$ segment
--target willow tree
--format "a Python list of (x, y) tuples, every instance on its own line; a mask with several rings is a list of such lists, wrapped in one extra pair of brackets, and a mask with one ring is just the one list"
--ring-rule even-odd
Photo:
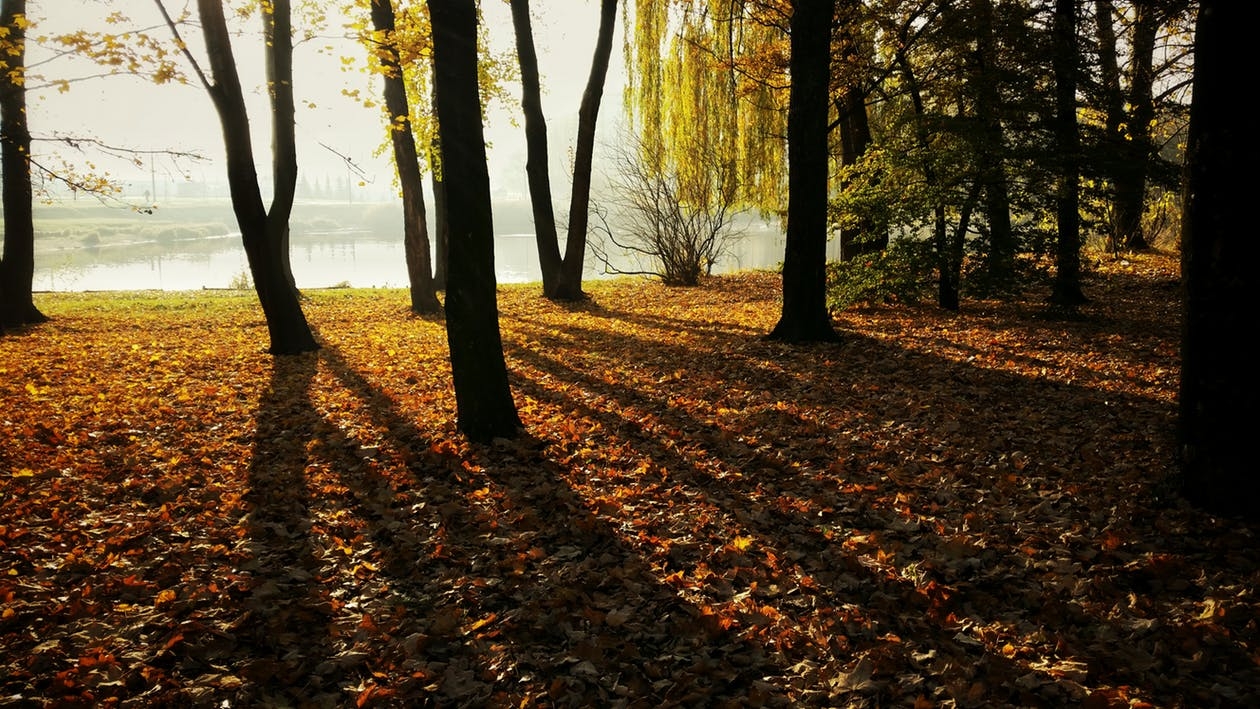
[[(694, 175), (711, 169), (735, 176), (735, 204), (782, 216), (784, 211), (783, 197), (787, 179), (786, 150), (788, 18), (775, 3), (744, 2), (740, 0), (675, 0), (671, 2), (637, 0), (632, 10), (633, 34), (626, 42), (628, 77), (626, 107), (639, 134), (645, 164), (661, 174), (679, 174), (681, 184), (712, 185), (713, 177)], [(681, 198), (701, 202), (703, 196), (683, 194)]]
[(261, 8), (267, 79), (271, 106), (273, 177), (271, 205), (265, 205), (259, 185), (244, 91), (240, 81), (222, 1), (198, 0), (197, 7), (209, 65), (208, 74), (180, 36), (179, 28), (161, 0), (154, 0), (217, 111), (223, 132), (230, 195), (255, 288), (269, 331), (271, 353), (278, 355), (298, 354), (318, 349), (294, 287), (288, 252), (289, 221), (295, 197), (297, 177), (292, 29), (290, 0), (272, 0)]
[[(634, 7), (634, 39), (628, 43), (630, 84), (627, 93), (630, 110), (643, 137), (647, 162), (658, 160), (660, 171), (686, 172), (733, 165), (740, 203), (786, 217), (787, 227), (783, 278), (784, 313), (771, 336), (790, 341), (835, 340), (825, 302), (825, 267), (828, 232), (829, 120), (831, 104), (831, 44), (836, 2), (814, 0), (749, 2), (738, 0), (680, 0), (671, 4), (639, 0)], [(688, 184), (706, 184), (706, 180), (682, 180)]]

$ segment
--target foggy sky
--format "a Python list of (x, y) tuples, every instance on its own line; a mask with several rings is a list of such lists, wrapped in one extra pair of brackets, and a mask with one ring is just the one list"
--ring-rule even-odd
[[(31, 131), (36, 137), (69, 136), (94, 138), (108, 144), (143, 150), (169, 150), (202, 154), (213, 162), (156, 160), (139, 168), (88, 149), (80, 151), (61, 143), (37, 142), (33, 149), (36, 159), (50, 159), (53, 144), (62, 158), (78, 166), (90, 163), (120, 179), (151, 179), (150, 166), (158, 179), (183, 180), (182, 172), (197, 180), (222, 180), (222, 135), (212, 104), (200, 84), (158, 86), (136, 77), (117, 76), (73, 82), (67, 93), (32, 80), (28, 88), (28, 112)], [(380, 100), (380, 80), (360, 71), (365, 65), (364, 50), (353, 41), (330, 36), (295, 46), (295, 91), (298, 103), (299, 170), (310, 179), (346, 172), (344, 162), (334, 151), (350, 158), (380, 185), (392, 183), (393, 169), (389, 157), (373, 157), (384, 137), (380, 109), (368, 108), (341, 94), (351, 88)], [(535, 0), (535, 42), (538, 50), (553, 161), (562, 158), (572, 141), (581, 94), (588, 76), (598, 22), (597, 0)], [(106, 12), (121, 11), (133, 20), (131, 27), (146, 28), (164, 38), (169, 35), (152, 0), (123, 0), (107, 3), (78, 0), (38, 0), (30, 3), (30, 16), (37, 24), (28, 33), (29, 39), (82, 29), (119, 32), (123, 26), (104, 23)], [(262, 83), (261, 39), (256, 18), (233, 43), (242, 80), (252, 98), (250, 116), (260, 173), (269, 171), (270, 129)], [(524, 186), (524, 132), (501, 111), (492, 111), (487, 127), (487, 141), (491, 143), (491, 175), (498, 188)], [(69, 56), (45, 62), (50, 51), (31, 42), (27, 50), (30, 70), (51, 79), (84, 77), (101, 72), (98, 66)], [(601, 130), (616, 125), (621, 113), (622, 57), (615, 49), (600, 114)], [(515, 46), (507, 3), (488, 0), (482, 4), (492, 45), (511, 49)], [(176, 16), (189, 4), (184, 0), (166, 0), (168, 9)], [(191, 46), (200, 39), (198, 27), (186, 27), (184, 37)], [(564, 175), (552, 175), (557, 188), (568, 183)], [(341, 60), (344, 55), (356, 59), (347, 68)], [(508, 90), (519, 100), (519, 85)], [(196, 81), (187, 65), (183, 65), (192, 82)]]

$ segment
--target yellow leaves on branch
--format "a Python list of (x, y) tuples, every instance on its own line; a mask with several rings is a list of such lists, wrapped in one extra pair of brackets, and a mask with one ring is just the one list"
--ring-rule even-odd
[[(144, 76), (158, 84), (185, 81), (184, 75), (179, 66), (180, 45), (169, 38), (155, 36), (143, 31), (104, 32), (81, 30), (74, 32), (36, 38), (38, 43), (57, 47), (58, 56), (74, 56), (89, 60), (109, 74), (122, 74)], [(63, 92), (68, 91), (73, 79), (51, 77), (46, 80)], [(115, 25), (130, 22), (129, 17), (115, 11), (104, 20), (109, 24)]]

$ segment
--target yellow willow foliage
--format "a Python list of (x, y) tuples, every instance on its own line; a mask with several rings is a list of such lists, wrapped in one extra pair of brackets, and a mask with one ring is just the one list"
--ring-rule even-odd
[(786, 11), (775, 2), (749, 3), (736, 0), (638, 0), (627, 14), (626, 51), (629, 74), (625, 99), (628, 111), (643, 139), (645, 165), (660, 173), (678, 175), (680, 184), (689, 186), (681, 198), (697, 204), (712, 203), (712, 196), (720, 195), (737, 203), (771, 212), (782, 211), (786, 180), (785, 136), (787, 95), (787, 35), (779, 28), (785, 24)]

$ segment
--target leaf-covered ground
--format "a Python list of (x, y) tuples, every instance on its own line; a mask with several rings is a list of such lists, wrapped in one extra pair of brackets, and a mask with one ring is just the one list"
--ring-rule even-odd
[(762, 340), (779, 316), (777, 275), (745, 274), (715, 278), (700, 289), (669, 289), (641, 280), (588, 283), (593, 301), (569, 308), (542, 300), (533, 285), (501, 289), (502, 326), (515, 395), (529, 437), (473, 447), (456, 434), (443, 322), (408, 316), (403, 291), (310, 292), (306, 309), (325, 347), (318, 354), (273, 360), (253, 297), (220, 293), (41, 296), (53, 322), (0, 340), (0, 706), (468, 706), (1239, 707), (1260, 705), (1257, 529), (1187, 508), (1171, 486), (1180, 314), (1174, 261), (1150, 256), (1103, 265), (1088, 276), (1085, 320), (1046, 320), (1036, 293), (1024, 304), (971, 303), (957, 316), (928, 307), (878, 306), (838, 315), (842, 344), (790, 346)]

